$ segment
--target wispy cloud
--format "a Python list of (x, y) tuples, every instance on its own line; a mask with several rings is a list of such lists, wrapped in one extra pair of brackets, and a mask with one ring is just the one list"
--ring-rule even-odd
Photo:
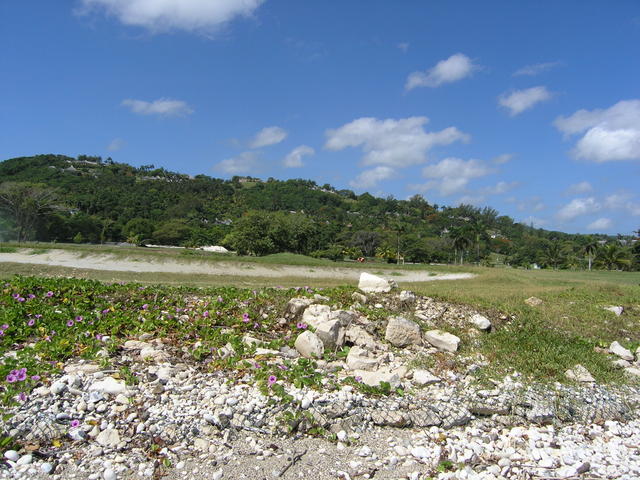
[(175, 30), (182, 30), (209, 33), (215, 32), (236, 18), (251, 16), (255, 11), (265, 0), (119, 0), (81, 0), (81, 7), (77, 11), (81, 14), (87, 14), (94, 11), (101, 11), (116, 18), (125, 25), (142, 27), (154, 32), (161, 32)]
[(640, 99), (620, 101), (608, 109), (580, 110), (567, 117), (558, 117), (554, 122), (555, 127), (567, 136), (585, 133), (577, 142), (571, 153), (577, 158), (588, 160), (599, 163), (626, 160), (640, 160)]
[(315, 154), (315, 150), (310, 147), (305, 145), (301, 145), (292, 150), (285, 158), (283, 161), (283, 165), (288, 168), (294, 168), (303, 167), (304, 165), (302, 161), (303, 157)]
[(594, 213), (599, 211), (602, 209), (602, 205), (593, 197), (588, 197), (586, 198), (578, 198), (571, 200), (568, 204), (564, 206), (557, 212), (556, 217), (561, 221), (570, 221), (580, 216)]
[(445, 60), (440, 61), (433, 67), (425, 72), (419, 71), (411, 73), (408, 77), (405, 86), (407, 91), (420, 87), (429, 87), (433, 88), (444, 84), (461, 80), (469, 76), (480, 67), (474, 64), (470, 58), (461, 53), (457, 53)]
[(535, 76), (550, 70), (562, 64), (562, 62), (557, 61), (553, 62), (550, 62), (527, 65), (519, 69), (513, 73), (513, 76)]
[(134, 99), (126, 99), (121, 102), (121, 105), (129, 108), (134, 113), (142, 115), (156, 115), (165, 117), (180, 116), (184, 116), (192, 114), (193, 110), (186, 102), (167, 98), (162, 98), (151, 102)]
[(508, 109), (511, 116), (515, 116), (533, 107), (540, 102), (550, 99), (553, 95), (543, 86), (538, 86), (527, 89), (512, 91), (508, 93), (504, 93), (498, 97), (498, 103), (502, 106)]
[(258, 148), (277, 144), (283, 141), (288, 135), (287, 131), (277, 126), (271, 126), (264, 128), (257, 133), (251, 141), (249, 145), (252, 148)]
[(394, 169), (387, 166), (376, 166), (378, 167), (361, 172), (354, 180), (350, 181), (350, 185), (354, 188), (359, 189), (366, 189), (374, 187), (381, 181), (394, 177), (396, 174)]
[(327, 130), (325, 148), (329, 150), (337, 151), (352, 147), (360, 147), (364, 154), (362, 161), (362, 165), (383, 165), (399, 168), (424, 163), (427, 159), (427, 152), (432, 148), (438, 145), (446, 145), (459, 141), (467, 142), (470, 137), (453, 126), (437, 132), (425, 132), (424, 127), (429, 120), (425, 117), (411, 117), (403, 119), (389, 119), (381, 120), (368, 117), (357, 119), (336, 129)]
[(498, 156), (497, 156), (492, 159), (492, 162), (497, 165), (501, 165), (507, 163), (514, 158), (514, 154), (502, 154)]
[(609, 230), (613, 225), (612, 219), (607, 218), (600, 218), (590, 223), (587, 227), (588, 230), (597, 231), (602, 231)]
[(126, 144), (126, 143), (123, 139), (119, 138), (116, 138), (111, 141), (107, 147), (107, 150), (113, 152), (113, 151), (117, 151), (123, 148)]
[(590, 183), (586, 181), (583, 181), (572, 185), (567, 188), (566, 193), (570, 195), (577, 195), (581, 194), (590, 193), (594, 190)]
[(408, 50), (410, 46), (411, 45), (407, 42), (401, 42), (396, 45), (398, 49), (399, 49), (404, 53), (406, 53)]
[(434, 189), (439, 190), (440, 194), (446, 196), (462, 192), (467, 186), (470, 180), (488, 175), (496, 171), (488, 166), (483, 162), (475, 159), (465, 160), (459, 158), (449, 157), (435, 164), (427, 166), (423, 169), (422, 173), (424, 177), (432, 180), (424, 185), (425, 190)]
[(234, 157), (223, 160), (215, 165), (213, 169), (221, 172), (232, 175), (254, 172), (258, 165), (259, 153), (251, 151), (245, 151)]

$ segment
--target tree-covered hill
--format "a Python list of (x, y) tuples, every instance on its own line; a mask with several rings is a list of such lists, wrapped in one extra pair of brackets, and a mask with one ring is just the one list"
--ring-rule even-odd
[(10, 159), (0, 163), (0, 240), (28, 240), (99, 243), (128, 241), (191, 246), (221, 244), (240, 253), (258, 255), (286, 251), (333, 258), (382, 257), (396, 262), (398, 255), (409, 262), (477, 262), (514, 265), (582, 268), (592, 264), (601, 268), (638, 268), (638, 243), (632, 238), (574, 235), (537, 229), (520, 224), (490, 208), (477, 208), (472, 206), (444, 207), (430, 204), (419, 194), (406, 201), (392, 198), (377, 198), (367, 193), (357, 195), (349, 190), (337, 190), (329, 185), (320, 186), (310, 180), (264, 180), (248, 177), (235, 177), (228, 181), (201, 175), (192, 177), (147, 165), (138, 168), (98, 157), (82, 155), (76, 158), (59, 155), (38, 155)]

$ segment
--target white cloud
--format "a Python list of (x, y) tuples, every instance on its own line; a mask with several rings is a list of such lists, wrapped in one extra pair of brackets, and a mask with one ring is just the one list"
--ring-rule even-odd
[(425, 189), (437, 188), (443, 196), (459, 193), (464, 190), (471, 179), (478, 178), (495, 172), (479, 160), (471, 159), (466, 161), (458, 158), (450, 157), (443, 160), (436, 164), (427, 166), (422, 171), (424, 177), (434, 179), (425, 185)]
[(279, 127), (275, 126), (266, 127), (259, 131), (251, 141), (249, 145), (252, 148), (258, 148), (272, 145), (277, 144), (283, 141), (288, 135), (287, 131)]
[(378, 167), (361, 172), (354, 180), (350, 181), (350, 185), (354, 188), (363, 189), (371, 188), (381, 181), (391, 178), (395, 175), (395, 171), (393, 168), (386, 166), (376, 166)]
[(295, 168), (303, 166), (302, 157), (315, 154), (315, 150), (310, 147), (305, 145), (301, 145), (292, 150), (285, 158), (283, 161), (283, 165), (288, 168)]
[(534, 76), (547, 71), (561, 64), (562, 63), (557, 61), (555, 62), (549, 62), (527, 65), (514, 72), (512, 76)]
[(134, 113), (142, 115), (154, 115), (170, 117), (171, 116), (185, 116), (193, 113), (193, 109), (190, 108), (188, 104), (183, 101), (166, 98), (162, 98), (151, 102), (140, 100), (130, 99), (126, 99), (122, 101), (121, 105), (129, 108)]
[[(519, 211), (529, 211), (538, 212), (543, 210), (548, 207), (542, 202), (541, 197), (535, 196), (517, 203), (517, 207)], [(516, 202), (516, 199), (510, 199), (511, 201)]]
[(576, 217), (600, 211), (602, 206), (596, 199), (592, 197), (586, 198), (578, 198), (574, 199), (558, 211), (556, 215), (557, 218), (562, 221), (570, 221), (576, 218)]
[(625, 193), (615, 193), (604, 198), (604, 207), (611, 210), (622, 211), (634, 216), (640, 215), (640, 204), (636, 201), (633, 200), (633, 195)]
[(119, 138), (116, 138), (111, 141), (107, 147), (108, 152), (109, 151), (117, 151), (123, 148), (126, 144), (126, 143), (123, 139)]
[(337, 129), (327, 130), (325, 148), (329, 150), (338, 151), (350, 147), (361, 147), (364, 153), (362, 160), (363, 165), (384, 165), (398, 168), (423, 163), (427, 160), (427, 152), (436, 145), (447, 145), (457, 141), (468, 141), (470, 137), (453, 126), (437, 132), (426, 132), (423, 127), (429, 120), (425, 117), (411, 117), (397, 120), (393, 119), (380, 120), (368, 117), (357, 119)]
[(611, 228), (613, 224), (612, 220), (608, 218), (600, 218), (590, 223), (587, 227), (587, 229), (600, 231), (607, 230)]
[(506, 193), (512, 190), (518, 186), (519, 182), (516, 181), (512, 182), (499, 181), (496, 185), (482, 189), (482, 193), (489, 195), (497, 195)]
[(578, 141), (572, 152), (575, 157), (600, 163), (609, 161), (628, 160), (640, 160), (640, 99), (620, 101), (608, 109), (580, 110), (567, 117), (558, 117), (554, 122), (555, 127), (566, 135), (584, 134)]
[(251, 172), (255, 170), (259, 156), (258, 152), (245, 151), (236, 156), (226, 159), (218, 163), (214, 167), (214, 169), (230, 175), (242, 174)]
[(480, 206), (486, 204), (486, 197), (483, 195), (466, 195), (457, 200), (457, 205), (463, 205), (461, 204), (467, 205)]
[(504, 93), (498, 97), (498, 103), (509, 110), (511, 116), (517, 115), (533, 107), (538, 103), (550, 99), (552, 95), (544, 86), (538, 86), (523, 90), (516, 90), (509, 93)]
[(404, 88), (408, 91), (418, 87), (437, 87), (443, 84), (458, 81), (470, 75), (480, 67), (474, 65), (471, 59), (462, 53), (457, 53), (445, 60), (440, 61), (432, 68), (425, 72), (420, 71), (411, 73), (408, 77)]
[(407, 42), (402, 42), (397, 44), (397, 48), (401, 50), (405, 54), (408, 50), (410, 46), (411, 45)]
[(250, 16), (266, 0), (82, 0), (82, 7), (80, 13), (85, 14), (95, 10), (103, 10), (109, 15), (116, 17), (123, 24), (133, 26), (139, 26), (155, 32), (178, 30), (196, 31), (206, 33), (214, 32), (237, 17)]
[(581, 194), (590, 193), (594, 190), (592, 186), (588, 181), (583, 181), (576, 184), (569, 186), (566, 193), (570, 195), (576, 195)]
[(512, 154), (503, 154), (493, 158), (492, 161), (495, 164), (499, 165), (504, 164), (510, 161), (515, 156)]

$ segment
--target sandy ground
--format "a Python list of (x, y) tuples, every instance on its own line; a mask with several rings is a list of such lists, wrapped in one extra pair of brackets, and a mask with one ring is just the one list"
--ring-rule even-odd
[[(220, 276), (230, 276), (267, 277), (275, 278), (282, 277), (323, 278), (357, 280), (361, 272), (375, 270), (375, 266), (356, 268), (338, 268), (315, 266), (301, 266), (269, 265), (235, 262), (208, 262), (189, 259), (181, 259), (169, 258), (162, 260), (156, 258), (142, 259), (128, 259), (110, 255), (89, 255), (63, 250), (51, 250), (41, 254), (30, 254), (21, 252), (11, 253), (0, 253), (0, 263), (7, 262), (55, 266), (108, 271), (151, 272), (190, 274), (202, 274)], [(382, 276), (404, 282), (423, 282), (439, 280), (454, 280), (472, 278), (473, 274), (466, 273), (448, 274), (436, 274), (426, 271), (411, 271), (403, 270), (400, 275), (393, 275), (394, 271), (390, 270)]]

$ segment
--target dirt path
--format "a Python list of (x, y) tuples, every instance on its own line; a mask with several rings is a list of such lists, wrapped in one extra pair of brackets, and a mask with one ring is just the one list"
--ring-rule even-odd
[[(51, 250), (41, 254), (30, 254), (22, 252), (10, 253), (0, 253), (0, 263), (7, 262), (56, 266), (84, 269), (127, 272), (155, 272), (225, 276), (232, 275), (239, 276), (276, 278), (281, 277), (323, 278), (357, 280), (361, 272), (375, 270), (375, 267), (349, 268), (314, 266), (301, 266), (269, 265), (249, 263), (216, 261), (210, 262), (189, 259), (179, 260), (169, 257), (164, 260), (154, 258), (144, 259), (122, 258), (112, 255), (97, 254), (89, 255), (63, 250)], [(436, 274), (426, 271), (407, 271), (395, 272), (390, 270), (381, 275), (388, 278), (394, 278), (403, 282), (423, 282), (439, 280), (454, 280), (472, 278), (473, 274), (466, 273), (446, 274)]]

